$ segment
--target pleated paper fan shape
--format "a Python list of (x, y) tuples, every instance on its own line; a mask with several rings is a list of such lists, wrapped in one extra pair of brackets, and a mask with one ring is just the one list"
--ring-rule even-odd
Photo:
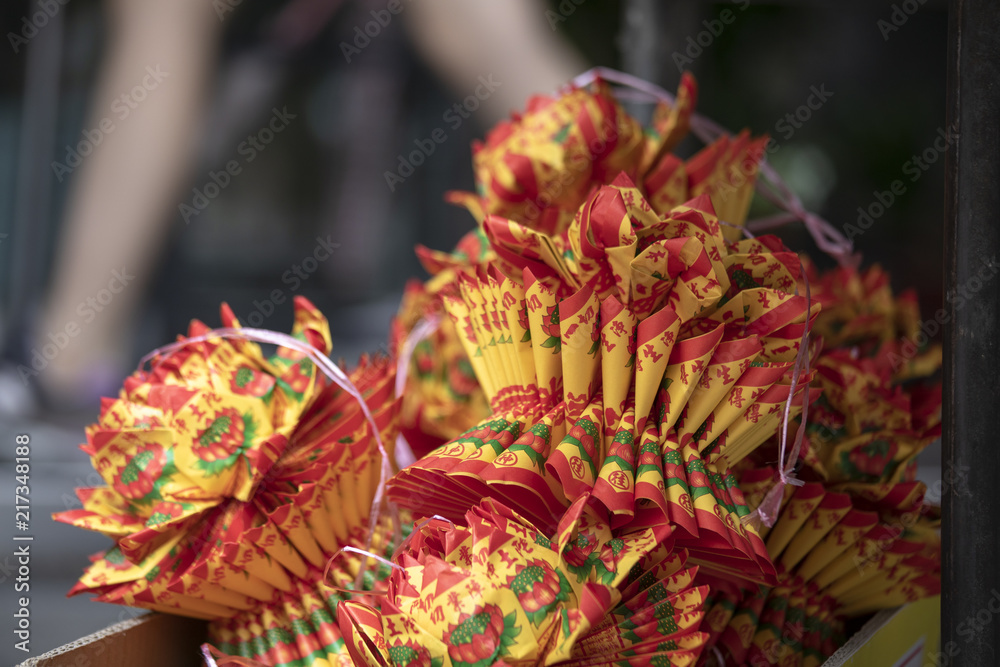
[(831, 611), (829, 599), (809, 594), (806, 590), (780, 586), (772, 588), (763, 586), (747, 589), (736, 587), (731, 582), (712, 581), (703, 629), (711, 635), (704, 654), (710, 658), (702, 663), (712, 667), (758, 667), (764, 665), (797, 665), (801, 667), (818, 667), (845, 642), (844, 621)]
[[(548, 235), (564, 233), (594, 188), (609, 184), (622, 173), (631, 180), (655, 212), (662, 214), (696, 196), (710, 195), (720, 217), (732, 225), (744, 224), (766, 138), (751, 139), (745, 132), (736, 137), (723, 136), (686, 161), (670, 153), (687, 134), (696, 98), (695, 78), (685, 72), (674, 104), (657, 103), (650, 125), (644, 128), (620, 106), (606, 83), (598, 79), (592, 86), (574, 87), (556, 98), (532, 97), (525, 111), (491, 129), (484, 143), (474, 143), (473, 157), (477, 194), (451, 191), (446, 198), (469, 209), (477, 224), (449, 254), (417, 246), (417, 255), (432, 278), (421, 287), (409, 285), (393, 327), (394, 351), (399, 350), (418, 322), (443, 310), (441, 301), (457, 272), (497, 258), (482, 229), (487, 216), (501, 216)], [(400, 427), (415, 453), (421, 454), (471, 428), (488, 415), (488, 407), (452, 325), (446, 318), (437, 330), (419, 343), (410, 361)], [(740, 236), (736, 227), (721, 230), (730, 241)]]
[[(737, 588), (730, 582), (713, 580), (710, 576), (699, 576), (698, 583), (709, 585), (711, 591), (705, 627), (711, 636), (709, 646), (717, 646), (726, 657), (725, 665), (788, 664), (819, 665), (841, 645), (845, 619), (910, 602), (940, 593), (940, 542), (937, 512), (922, 503), (925, 486), (919, 482), (880, 484), (847, 483), (834, 485), (811, 482), (799, 487), (786, 486), (780, 515), (772, 528), (762, 527), (761, 533), (778, 570), (779, 584), (775, 587)], [(739, 482), (752, 506), (761, 499), (778, 477), (774, 468), (758, 468), (744, 471)]]
[[(710, 195), (720, 217), (735, 225), (743, 225), (752, 198), (758, 169), (767, 137), (751, 139), (747, 131), (735, 136), (724, 135), (685, 161), (671, 152), (687, 134), (698, 91), (692, 74), (683, 73), (674, 104), (657, 103), (650, 126), (645, 128), (622, 108), (607, 84), (599, 78), (590, 86), (570, 88), (558, 97), (535, 96), (530, 100), (524, 112), (496, 125), (488, 134), (485, 141), (472, 146), (477, 194), (451, 193), (451, 200), (467, 205), (478, 221), (491, 214), (509, 219), (546, 234), (560, 234), (572, 223), (578, 210), (596, 187), (609, 184), (622, 173), (633, 181), (656, 212), (662, 214), (699, 195)], [(739, 229), (723, 230), (728, 241), (740, 238)]]
[(895, 349), (895, 344), (882, 345), (873, 357), (861, 357), (852, 349), (834, 349), (821, 355), (816, 363), (817, 384), (824, 392), (811, 410), (810, 422), (807, 426), (808, 455), (804, 458), (816, 475), (831, 482), (884, 482), (909, 481), (915, 479), (917, 456), (941, 435), (941, 382), (909, 382), (905, 385), (896, 382), (888, 350)]
[[(739, 517), (749, 512), (727, 470), (775, 432), (789, 397), (793, 363), (813, 310), (805, 297), (789, 293), (798, 278), (798, 259), (770, 237), (729, 244), (723, 238), (709, 198), (701, 197), (659, 218), (625, 177), (595, 192), (564, 236), (552, 238), (493, 217), (485, 226), (501, 260), (463, 275), (446, 305), (493, 409), (492, 417), (396, 475), (389, 485), (390, 498), (422, 515), (440, 514), (459, 522), (466, 509), (486, 494), (510, 505), (544, 530), (551, 530), (566, 506), (585, 493), (606, 512), (612, 525), (671, 523), (681, 529), (676, 538), (699, 564), (731, 575), (774, 584), (774, 573), (760, 539)], [(807, 378), (800, 378), (789, 412), (796, 415), (808, 395)]]
[(513, 510), (493, 500), (485, 500), (468, 510), (464, 528), (436, 518), (420, 525), (398, 556), (380, 612), (359, 602), (342, 603), (337, 612), (356, 665), (435, 665), (439, 667), (484, 667), (488, 665), (695, 665), (706, 635), (700, 632), (705, 589), (690, 586), (697, 569), (686, 566), (684, 551), (674, 550), (667, 526), (615, 536), (609, 525), (595, 516), (582, 496), (562, 515), (555, 533), (546, 534)]
[[(275, 664), (321, 664), (344, 649), (333, 616), (337, 597), (320, 586), (327, 561), (347, 545), (391, 550), (396, 528), (387, 516), (369, 537), (369, 514), (380, 483), (382, 453), (358, 400), (343, 387), (328, 381), (304, 348), (325, 356), (331, 347), (327, 321), (307, 300), (297, 297), (294, 335), (268, 359), (256, 343), (237, 337), (219, 337), (197, 321), (174, 352), (153, 357), (151, 370), (129, 377), (118, 399), (104, 401), (99, 422), (88, 429), (84, 447), (108, 486), (77, 491), (84, 508), (57, 514), (55, 519), (109, 535), (116, 544), (95, 559), (70, 593), (94, 592), (99, 600), (212, 620), (209, 633), (225, 648)], [(348, 376), (365, 401), (383, 442), (394, 442), (398, 404), (394, 392), (395, 367), (387, 358), (365, 359)], [(349, 556), (339, 560), (333, 576), (346, 587), (367, 559)], [(226, 328), (240, 327), (225, 305), (221, 315)], [(366, 587), (377, 585), (371, 572)]]
[[(916, 293), (908, 291), (894, 297), (887, 274), (877, 265), (861, 271), (848, 266), (819, 274), (806, 262), (813, 297), (823, 306), (815, 322), (814, 336), (822, 342), (822, 351), (812, 365), (816, 371), (814, 385), (822, 391), (810, 410), (800, 457), (804, 465), (799, 472), (801, 479), (840, 482), (887, 483), (915, 480), (917, 455), (941, 435), (941, 380), (934, 377), (941, 365), (941, 345), (930, 344), (922, 328)], [(776, 459), (778, 444), (774, 439), (755, 454), (755, 460), (762, 464)]]
[[(390, 336), (393, 357), (410, 354), (399, 423), (400, 431), (418, 458), (467, 430), (489, 415), (489, 406), (451, 321), (446, 315), (434, 281), (426, 285), (415, 280), (408, 283), (397, 316), (393, 322)], [(436, 328), (419, 341), (411, 338), (419, 335), (419, 326), (436, 321)], [(453, 277), (454, 271), (447, 268), (446, 272)]]
[[(854, 483), (828, 484), (811, 482), (799, 487), (787, 487), (781, 513), (773, 527), (762, 529), (762, 534), (783, 580), (795, 582), (836, 600), (835, 612), (844, 616), (853, 616), (910, 602), (940, 592), (940, 537), (937, 531), (939, 512), (923, 503), (926, 485), (915, 481), (890, 483)], [(772, 469), (764, 468), (745, 472), (741, 479), (741, 485), (752, 504), (775, 474)]]
[[(373, 567), (366, 556), (348, 552), (326, 571), (307, 561), (302, 573), (288, 572), (288, 590), (277, 589), (270, 597), (231, 617), (215, 619), (209, 624), (209, 640), (213, 648), (225, 655), (250, 659), (270, 667), (324, 667), (328, 665), (352, 665), (336, 616), (338, 605), (345, 600), (355, 599), (374, 603), (384, 593), (390, 568), (376, 563)], [(371, 548), (387, 557), (394, 547), (391, 522), (387, 517), (379, 521)], [(354, 591), (352, 582), (363, 567), (365, 571), (361, 587)], [(337, 583), (337, 588), (331, 588), (324, 584), (324, 574)], [(363, 548), (365, 539), (352, 541), (359, 548)]]

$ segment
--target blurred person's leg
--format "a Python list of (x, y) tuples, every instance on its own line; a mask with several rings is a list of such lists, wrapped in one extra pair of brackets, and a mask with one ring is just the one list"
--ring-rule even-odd
[(135, 320), (171, 221), (176, 219), (177, 200), (186, 169), (194, 156), (206, 83), (213, 67), (221, 21), (212, 3), (205, 0), (110, 0), (107, 5), (111, 37), (84, 129), (100, 131), (102, 139), (74, 173), (48, 299), (36, 337), (47, 344), (49, 332), (63, 332), (70, 321), (79, 324), (79, 332), (37, 378), (50, 397), (73, 403), (93, 399), (95, 393), (114, 390), (132, 360), (128, 358)]
[(433, 0), (408, 4), (405, 12), (417, 47), (432, 66), (456, 92), (467, 96), (480, 84), (479, 77), (492, 78), (490, 95), (484, 102), (484, 123), (491, 124), (506, 116), (513, 110), (523, 109), (528, 98), (535, 94), (550, 94), (589, 67), (584, 60), (551, 24), (546, 12), (548, 6), (543, 0), (505, 0), (501, 2), (458, 0)]

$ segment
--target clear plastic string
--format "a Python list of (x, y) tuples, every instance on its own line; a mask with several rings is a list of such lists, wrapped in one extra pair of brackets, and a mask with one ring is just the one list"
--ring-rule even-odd
[(452, 527), (456, 526), (453, 522), (439, 515), (434, 515), (416, 524), (413, 530), (407, 538), (400, 542), (389, 559), (368, 551), (349, 546), (342, 547), (328, 560), (321, 580), (324, 586), (338, 593), (355, 594), (384, 595), (380, 592), (363, 590), (357, 586), (351, 590), (328, 582), (331, 568), (338, 557), (345, 552), (358, 554), (378, 561), (405, 574), (405, 568), (393, 562), (419, 531), (433, 520), (437, 520), (448, 523)]
[[(335, 553), (327, 562), (321, 582), (327, 588), (336, 592), (350, 595), (361, 594), (379, 595), (380, 593), (376, 591), (370, 591), (362, 589), (359, 581), (355, 580), (355, 585), (354, 589), (342, 587), (336, 584), (328, 583), (329, 574), (333, 564), (340, 555), (344, 553), (355, 553), (375, 560), (400, 571), (405, 573), (404, 568), (388, 559), (378, 555), (368, 550), (349, 546), (344, 546)], [(362, 566), (359, 570), (359, 574), (363, 574), (365, 570)]]
[[(410, 332), (404, 341), (397, 358), (397, 368), (395, 382), (395, 397), (400, 398), (404, 392), (409, 373), (410, 364), (417, 345), (429, 337), (440, 327), (442, 317), (438, 314), (433, 314), (420, 320)], [(395, 445), (396, 461), (400, 468), (404, 468), (413, 463), (416, 459), (409, 444), (402, 433), (398, 433)]]

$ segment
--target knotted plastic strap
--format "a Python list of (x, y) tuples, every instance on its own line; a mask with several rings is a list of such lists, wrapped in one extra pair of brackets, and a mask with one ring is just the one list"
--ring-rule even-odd
[(780, 510), (785, 485), (801, 486), (805, 483), (794, 476), (794, 470), (798, 460), (805, 432), (808, 415), (808, 385), (804, 390), (806, 394), (803, 399), (803, 408), (799, 425), (790, 454), (786, 457), (788, 424), (790, 420), (790, 412), (796, 389), (801, 374), (809, 375), (809, 315), (811, 308), (811, 291), (809, 282), (803, 269), (802, 274), (806, 291), (806, 323), (793, 369), (793, 374), (788, 398), (785, 404), (781, 430), (779, 457), (779, 479), (764, 497), (754, 512), (741, 518), (744, 524), (760, 521), (769, 527), (773, 526)]
[[(819, 216), (806, 210), (801, 200), (788, 186), (764, 157), (759, 164), (760, 172), (763, 178), (756, 181), (756, 189), (765, 198), (786, 212), (765, 218), (747, 222), (746, 227), (756, 232), (762, 231), (798, 220), (802, 221), (820, 249), (835, 259), (839, 265), (856, 267), (860, 262), (860, 257), (854, 254), (853, 243), (831, 224)], [(605, 67), (595, 67), (573, 79), (570, 85), (580, 88), (585, 87), (600, 79), (631, 88), (650, 101), (663, 101), (672, 105), (675, 100), (674, 96), (659, 86), (629, 74)], [(691, 131), (706, 144), (711, 143), (724, 134), (731, 134), (718, 124), (695, 111), (691, 116)]]
[[(361, 393), (342, 370), (324, 354), (312, 345), (286, 334), (267, 330), (252, 328), (219, 328), (202, 335), (188, 338), (156, 349), (144, 356), (140, 361), (139, 368), (140, 373), (148, 361), (162, 355), (164, 359), (174, 352), (193, 343), (207, 341), (214, 338), (238, 338), (261, 343), (273, 344), (282, 347), (302, 352), (332, 381), (357, 400), (365, 418), (369, 424), (381, 458), (381, 466), (379, 482), (373, 499), (365, 548), (370, 548), (373, 534), (381, 513), (382, 503), (386, 485), (393, 473), (391, 461), (388, 456), (377, 425)], [(360, 582), (362, 572), (359, 572), (358, 578)]]

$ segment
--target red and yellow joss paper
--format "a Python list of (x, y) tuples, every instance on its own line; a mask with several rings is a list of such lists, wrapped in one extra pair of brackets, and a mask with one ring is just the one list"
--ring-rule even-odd
[(615, 536), (609, 526), (588, 509), (585, 497), (578, 499), (560, 519), (555, 533), (546, 534), (510, 508), (488, 499), (468, 510), (461, 526), (437, 518), (419, 526), (397, 558), (380, 611), (356, 602), (341, 603), (339, 614), (355, 665), (434, 665), (440, 667), (481, 667), (487, 665), (695, 665), (705, 636), (699, 632), (705, 589), (690, 586), (696, 569), (685, 567), (685, 553), (674, 550), (667, 526)]
[[(382, 451), (356, 398), (324, 376), (309, 357), (296, 349), (281, 346), (273, 357), (265, 358), (257, 344), (246, 339), (216, 337), (197, 321), (176, 351), (153, 358), (150, 372), (140, 371), (128, 378), (118, 398), (104, 401), (99, 422), (88, 428), (85, 449), (108, 486), (79, 490), (83, 508), (57, 514), (58, 520), (109, 535), (116, 545), (96, 558), (71, 593), (93, 592), (97, 599), (211, 620), (210, 636), (227, 650), (276, 665), (324, 665), (342, 662), (343, 644), (334, 617), (338, 597), (320, 585), (327, 562), (346, 545), (391, 550), (394, 528), (386, 519), (375, 528), (366, 525), (380, 479)], [(387, 359), (366, 359), (350, 373), (351, 382), (364, 397), (383, 442), (393, 442), (398, 405), (394, 393), (394, 365)], [(307, 300), (297, 297), (294, 338), (326, 355), (331, 347), (327, 321)], [(339, 560), (332, 576), (342, 586), (353, 580), (367, 559), (350, 555)], [(226, 328), (240, 327), (225, 305), (221, 314)], [(377, 588), (379, 582), (368, 580), (365, 588)]]

